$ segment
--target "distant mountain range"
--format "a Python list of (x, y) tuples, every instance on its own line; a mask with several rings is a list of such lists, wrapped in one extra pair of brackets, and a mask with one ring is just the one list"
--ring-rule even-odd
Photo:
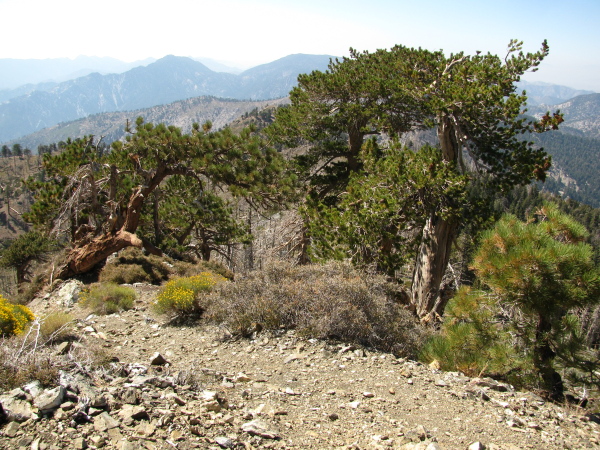
[(132, 110), (166, 104), (176, 101), (205, 95), (242, 100), (263, 100), (285, 97), (296, 83), (300, 73), (326, 69), (331, 57), (327, 55), (310, 55), (296, 54), (245, 71), (238, 75), (213, 71), (199, 61), (184, 57), (168, 56), (145, 66), (136, 67), (123, 73), (103, 75), (95, 73), (60, 83), (47, 83), (30, 88), (21, 88), (8, 92), (3, 92), (4, 102), (0, 104), (0, 142), (5, 142), (57, 124), (99, 113)]
[(254, 110), (261, 110), (269, 106), (277, 106), (288, 102), (287, 98), (258, 101), (226, 100), (207, 96), (203, 96), (138, 110), (94, 114), (81, 119), (52, 126), (20, 138), (18, 141), (24, 148), (35, 149), (42, 144), (58, 143), (70, 137), (75, 138), (91, 135), (98, 137), (103, 137), (104, 142), (109, 143), (124, 138), (126, 122), (134, 123), (137, 117), (143, 117), (146, 122), (161, 123), (177, 126), (185, 132), (190, 132), (193, 123), (204, 123), (211, 120), (214, 129), (220, 129)]
[(528, 105), (531, 107), (535, 107), (541, 105), (553, 105), (561, 103), (565, 101), (581, 95), (593, 94), (593, 91), (579, 90), (568, 87), (541, 82), (533, 82), (521, 81), (517, 84), (518, 90), (525, 90), (528, 98)]
[(21, 87), (25, 85), (34, 85), (42, 83), (58, 83), (84, 76), (94, 72), (103, 73), (122, 73), (135, 67), (147, 65), (156, 60), (151, 58), (144, 60), (127, 63), (114, 58), (80, 56), (74, 59), (64, 58), (36, 59), (0, 59), (0, 96), (4, 90), (9, 90)]

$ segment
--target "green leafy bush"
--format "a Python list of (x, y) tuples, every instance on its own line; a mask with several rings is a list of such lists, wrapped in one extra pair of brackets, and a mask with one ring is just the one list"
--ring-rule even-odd
[(210, 292), (217, 285), (227, 280), (223, 276), (209, 272), (203, 272), (197, 275), (189, 277), (176, 278), (168, 282), (161, 290), (158, 294), (154, 307), (157, 312), (162, 314), (185, 315), (193, 315), (201, 312), (203, 308), (199, 301), (202, 294)]
[(0, 295), (0, 335), (4, 337), (8, 336), (21, 334), (25, 329), (28, 323), (34, 319), (34, 316), (30, 309), (22, 305), (17, 305), (10, 302), (5, 298)]
[(249, 336), (258, 325), (264, 329), (276, 330), (281, 328), (294, 329), (300, 334), (317, 338), (333, 338), (365, 345), (404, 356), (415, 356), (428, 333), (398, 301), (398, 286), (389, 282), (382, 276), (367, 275), (354, 269), (349, 264), (339, 263), (294, 267), (285, 263), (279, 263), (235, 282), (224, 284), (220, 287), (207, 305), (205, 315), (208, 320), (225, 324), (234, 334)]
[(122, 311), (131, 309), (136, 296), (135, 292), (132, 288), (124, 286), (120, 286), (114, 283), (97, 283), (92, 285), (89, 289), (82, 291), (80, 297), (83, 305), (91, 309), (97, 314), (102, 315), (116, 313)]

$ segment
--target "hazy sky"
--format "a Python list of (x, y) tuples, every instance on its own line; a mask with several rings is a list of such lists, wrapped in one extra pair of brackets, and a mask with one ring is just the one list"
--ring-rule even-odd
[(350, 47), (360, 50), (374, 50), (399, 44), (449, 52), (465, 51), (471, 53), (477, 50), (503, 55), (510, 39), (515, 38), (525, 41), (525, 51), (537, 51), (543, 39), (548, 39), (551, 54), (542, 64), (538, 73), (525, 78), (534, 81), (543, 81), (600, 92), (600, 0), (311, 0), (101, 0), (0, 0), (0, 58), (43, 58), (87, 56), (109, 56), (128, 61), (173, 54), (179, 56), (208, 57), (244, 68), (271, 61), (293, 53), (323, 54), (346, 56)]

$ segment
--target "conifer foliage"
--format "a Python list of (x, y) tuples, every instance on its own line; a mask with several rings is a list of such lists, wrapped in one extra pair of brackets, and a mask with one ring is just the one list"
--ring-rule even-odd
[(442, 360), (448, 359), (448, 365), (481, 373), (487, 371), (501, 376), (517, 369), (522, 376), (529, 364), (544, 389), (553, 399), (561, 400), (563, 396), (563, 380), (557, 369), (561, 365), (586, 373), (597, 383), (597, 357), (586, 348), (584, 336), (574, 313), (580, 308), (596, 304), (600, 301), (600, 273), (594, 264), (592, 247), (584, 242), (587, 236), (585, 228), (567, 215), (559, 211), (555, 204), (545, 204), (530, 221), (524, 222), (511, 215), (504, 216), (494, 228), (484, 233), (474, 259), (473, 267), (482, 289), (463, 288), (450, 303), (441, 338), (430, 345), (429, 356)]
[[(504, 57), (478, 52), (473, 56), (462, 53), (446, 55), (442, 52), (396, 46), (389, 50), (379, 50), (373, 53), (352, 51), (349, 58), (332, 61), (327, 71), (300, 76), (298, 86), (290, 93), (291, 105), (279, 112), (270, 130), (286, 145), (307, 144), (309, 149), (296, 159), (300, 171), (308, 181), (306, 220), (319, 222), (319, 203), (329, 206), (338, 204), (353, 174), (361, 173), (365, 165), (361, 154), (366, 140), (373, 136), (382, 145), (400, 138), (409, 131), (431, 128), (435, 130), (438, 151), (443, 161), (450, 163), (457, 174), (480, 172), (489, 176), (491, 189), (502, 190), (537, 179), (543, 180), (550, 165), (550, 159), (543, 150), (523, 138), (523, 134), (557, 128), (563, 118), (559, 113), (547, 114), (539, 121), (526, 119), (521, 116), (526, 104), (526, 96), (516, 92), (516, 83), (526, 71), (534, 71), (550, 51), (546, 41), (536, 53), (523, 53), (521, 41), (512, 40)], [(412, 301), (419, 316), (426, 320), (442, 313), (445, 305), (440, 296), (440, 286), (461, 221), (457, 216), (446, 217), (434, 207), (430, 207), (423, 226), (419, 249), (414, 265), (412, 285)]]
[[(190, 133), (183, 133), (178, 127), (146, 123), (139, 117), (134, 130), (127, 126), (129, 133), (125, 142), (114, 142), (111, 151), (102, 151), (94, 137), (71, 141), (62, 153), (55, 155), (44, 154), (44, 166), (49, 179), (28, 182), (37, 200), (28, 218), (38, 226), (48, 229), (57, 234), (66, 233), (73, 245), (58, 276), (65, 277), (87, 272), (112, 253), (128, 246), (143, 247), (150, 253), (159, 254), (157, 233), (136, 233), (141, 226), (150, 226), (144, 215), (144, 208), (150, 204), (157, 188), (173, 176), (185, 177), (187, 184), (195, 186), (201, 202), (205, 192), (217, 187), (225, 189), (233, 196), (243, 197), (256, 206), (272, 206), (282, 203), (291, 190), (293, 179), (284, 173), (284, 161), (276, 151), (268, 147), (252, 128), (247, 128), (237, 134), (228, 128), (211, 132), (211, 124), (195, 125)], [(216, 213), (228, 214), (229, 210), (222, 206)], [(171, 214), (178, 216), (180, 212), (171, 210)]]

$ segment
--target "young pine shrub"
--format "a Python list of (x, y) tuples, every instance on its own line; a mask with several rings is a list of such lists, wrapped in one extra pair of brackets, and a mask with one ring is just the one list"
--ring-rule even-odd
[(136, 294), (132, 288), (118, 285), (114, 283), (94, 283), (89, 289), (82, 291), (80, 297), (83, 305), (88, 308), (92, 309), (96, 314), (103, 315), (111, 314), (132, 309)]
[(17, 305), (12, 303), (2, 296), (0, 294), (0, 336), (5, 337), (21, 334), (26, 328), (27, 324), (31, 322), (34, 318), (34, 315), (28, 307), (21, 305)]
[(439, 333), (431, 338), (422, 349), (419, 357), (426, 362), (438, 361), (441, 370), (452, 371), (457, 370), (469, 376), (475, 377), (485, 375), (508, 379), (514, 384), (523, 385), (515, 376), (524, 377), (531, 372), (530, 362), (524, 355), (517, 352), (513, 336), (505, 325), (508, 319), (499, 307), (497, 299), (489, 293), (463, 286), (448, 304), (445, 313), (445, 320)]
[(153, 306), (156, 312), (178, 317), (199, 315), (204, 310), (201, 300), (203, 294), (210, 293), (214, 287), (226, 281), (226, 278), (220, 275), (209, 272), (202, 272), (200, 274), (188, 277), (176, 278), (167, 282), (157, 295), (157, 299)]

